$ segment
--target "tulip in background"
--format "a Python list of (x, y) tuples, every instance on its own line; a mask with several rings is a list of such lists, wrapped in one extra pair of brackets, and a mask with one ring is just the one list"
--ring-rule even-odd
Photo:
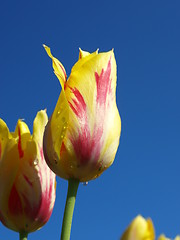
[(139, 215), (131, 222), (131, 223), (128, 227), (124, 233), (121, 238), (121, 240), (154, 240), (155, 238), (155, 233), (152, 221), (150, 220), (152, 219), (146, 219)]
[[(165, 235), (164, 236), (163, 234), (159, 236), (158, 240), (172, 240), (170, 238), (166, 238)], [(180, 240), (180, 236), (177, 236), (173, 239), (176, 240)]]
[[(123, 234), (120, 240), (155, 240), (155, 232), (152, 220), (150, 218), (146, 219), (144, 218), (140, 215), (138, 215), (130, 224)], [(158, 237), (158, 240), (171, 240), (170, 238), (166, 238), (164, 234), (163, 234)], [(176, 236), (174, 240), (180, 240), (180, 236)]]
[(50, 48), (44, 45), (46, 52), (52, 60), (55, 75), (58, 77), (62, 89), (54, 111), (45, 129), (44, 140), (44, 152), (46, 161), (50, 168), (59, 176), (69, 181), (68, 193), (65, 210), (61, 238), (63, 240), (69, 240), (70, 235), (71, 224), (76, 194), (79, 182), (86, 182), (99, 176), (113, 163), (119, 143), (121, 128), (121, 122), (118, 110), (116, 104), (116, 63), (113, 50), (108, 52), (98, 54), (98, 51), (91, 54), (80, 49), (79, 59), (72, 69), (69, 78), (67, 79), (65, 70), (63, 66), (51, 53)]
[(4, 121), (0, 118), (0, 198), (0, 220), (5, 226), (20, 233), (20, 239), (26, 239), (28, 233), (35, 231), (40, 228), (49, 220), (54, 206), (55, 198), (55, 175), (48, 167), (44, 159), (43, 150), (42, 146), (44, 129), (48, 119), (45, 111), (40, 111), (35, 118), (33, 128), (33, 133), (31, 136), (28, 126), (23, 121), (19, 120), (18, 121), (15, 131), (10, 133), (8, 128)]

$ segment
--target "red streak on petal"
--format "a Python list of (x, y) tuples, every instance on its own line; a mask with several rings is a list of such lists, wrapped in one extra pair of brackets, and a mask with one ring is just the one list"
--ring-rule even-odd
[(18, 147), (19, 157), (22, 158), (23, 158), (24, 154), (24, 151), (22, 150), (21, 141), (21, 135), (19, 127), (18, 130), (18, 136), (19, 134)]
[(17, 215), (22, 214), (23, 212), (22, 203), (21, 205), (21, 200), (15, 186), (14, 184), (11, 190), (8, 203), (10, 214)]
[(60, 157), (62, 154), (66, 149), (64, 142), (63, 141), (61, 146), (60, 153)]
[(86, 113), (86, 104), (82, 95), (77, 88), (72, 88), (70, 87), (71, 90), (75, 97), (76, 98), (72, 99), (73, 103), (73, 105), (70, 101), (69, 104), (71, 108), (78, 118), (80, 118), (80, 119), (85, 117)]
[(41, 147), (39, 146), (40, 153), (42, 161), (44, 158), (43, 147)]
[(24, 178), (28, 184), (32, 187), (34, 185), (32, 183), (26, 175), (23, 175)]
[(101, 149), (101, 145), (100, 140), (102, 136), (102, 129), (100, 128), (96, 130), (94, 130), (93, 134), (91, 137), (90, 132), (88, 127), (87, 125), (82, 127), (81, 128), (81, 132), (79, 132), (78, 138), (72, 140), (72, 143), (77, 156), (81, 164), (83, 165), (87, 164), (90, 160), (94, 163), (95, 163), (98, 161)]
[(65, 82), (67, 78), (67, 77), (66, 73), (64, 69), (61, 65), (60, 63), (59, 65), (64, 75), (65, 80), (64, 78)]
[(97, 88), (97, 103), (99, 103), (101, 105), (105, 104), (108, 92), (110, 91), (111, 85), (111, 81), (110, 77), (111, 71), (111, 58), (108, 63), (107, 69), (106, 70), (102, 69), (101, 73), (99, 76), (97, 72), (95, 72), (95, 76)]

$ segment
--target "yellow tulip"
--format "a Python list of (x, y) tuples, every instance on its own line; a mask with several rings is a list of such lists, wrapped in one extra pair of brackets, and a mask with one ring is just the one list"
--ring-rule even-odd
[(142, 216), (138, 215), (131, 223), (123, 234), (121, 238), (121, 240), (154, 240), (155, 238), (155, 233), (152, 221), (150, 220), (152, 219), (144, 219)]
[(165, 237), (165, 235), (163, 234), (159, 236), (158, 240), (172, 240), (169, 238)]
[(31, 135), (28, 127), (22, 120), (18, 120), (15, 132), (10, 132), (5, 122), (0, 118), (0, 220), (5, 226), (15, 231), (28, 233), (36, 230), (43, 226), (47, 222), (51, 215), (55, 200), (55, 175), (48, 167), (44, 159), (42, 143), (43, 145), (43, 135), (45, 126), (48, 120), (47, 115), (45, 111), (40, 111), (35, 118), (33, 128), (33, 134)]
[[(172, 239), (168, 238), (163, 234), (159, 236), (158, 240), (170, 240)], [(180, 236), (176, 236), (174, 240), (180, 240)]]
[(96, 178), (113, 163), (119, 142), (121, 127), (121, 122), (118, 110), (116, 104), (116, 63), (113, 51), (102, 53), (95, 52), (91, 54), (80, 49), (79, 59), (72, 69), (69, 77), (67, 81), (64, 66), (51, 54), (50, 48), (44, 45), (46, 51), (53, 63), (54, 72), (60, 82), (62, 89), (54, 111), (46, 127), (44, 137), (44, 148), (45, 158), (49, 166), (56, 174), (65, 179), (73, 178), (83, 182)]

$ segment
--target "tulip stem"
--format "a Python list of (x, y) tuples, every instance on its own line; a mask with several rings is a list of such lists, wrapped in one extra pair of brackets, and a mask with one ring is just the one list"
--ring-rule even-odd
[(68, 240), (70, 239), (71, 229), (73, 215), (75, 203), (76, 197), (77, 192), (79, 184), (79, 181), (75, 179), (69, 179), (68, 184), (68, 190), (67, 195), (65, 208), (64, 213), (62, 228), (61, 233), (61, 240)]
[(19, 240), (27, 240), (28, 235), (29, 234), (25, 232), (21, 232), (20, 234), (19, 232)]

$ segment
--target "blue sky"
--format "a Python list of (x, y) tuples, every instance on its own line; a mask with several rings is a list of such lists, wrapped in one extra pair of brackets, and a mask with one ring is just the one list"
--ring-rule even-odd
[[(53, 73), (50, 60), (43, 49), (42, 44), (50, 46), (54, 54), (64, 65), (68, 75), (77, 59), (79, 47), (90, 52), (98, 48), (102, 51), (107, 51), (114, 48), (118, 68), (117, 93), (117, 103), (122, 120), (122, 131), (120, 145), (113, 165), (97, 179), (86, 186), (80, 185), (78, 192), (74, 215), (71, 239), (85, 240), (96, 239), (118, 239), (128, 224), (137, 214), (141, 214), (145, 217), (151, 217), (154, 223), (157, 236), (163, 233), (172, 238), (180, 232), (180, 107), (180, 16), (179, 12), (180, 4), (179, 0), (125, 1), (93, 1), (60, 1), (54, 0), (24, 1), (1, 1), (0, 28), (0, 83), (1, 87), (0, 102), (0, 116), (13, 132), (18, 118), (24, 118), (32, 131), (32, 122), (38, 110), (46, 108), (49, 116), (51, 115), (59, 95), (60, 89), (59, 83)], [(66, 180), (57, 179), (57, 196), (54, 210), (50, 221), (40, 230), (29, 235), (29, 239), (59, 239), (67, 188)], [(18, 235), (0, 224), (0, 240), (7, 240), (18, 239)]]

